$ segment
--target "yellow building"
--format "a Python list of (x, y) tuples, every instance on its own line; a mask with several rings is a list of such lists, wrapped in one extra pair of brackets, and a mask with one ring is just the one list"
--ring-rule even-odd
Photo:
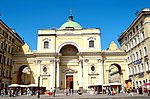
[(11, 29), (1, 20), (0, 21), (0, 90), (4, 88), (6, 89), (4, 90), (7, 90), (9, 85), (12, 83), (12, 76), (13, 72), (12, 71), (14, 67), (14, 63), (13, 54), (23, 49), (20, 47), (24, 45), (24, 42), (16, 32)]
[(88, 90), (90, 88), (94, 88), (100, 92), (102, 91), (103, 86), (112, 85), (116, 91), (120, 91), (123, 85), (124, 87), (126, 82), (123, 82), (129, 78), (126, 75), (127, 71), (126, 70), (127, 67), (125, 57), (126, 59), (126, 53), (118, 49), (117, 45), (112, 41), (108, 50), (101, 50), (101, 34), (99, 28), (84, 28), (79, 24), (73, 20), (73, 16), (69, 16), (68, 21), (63, 24), (59, 29), (48, 29), (38, 30), (37, 49), (36, 51), (30, 51), (29, 45), (25, 44), (22, 48), (24, 50), (14, 54), (14, 61), (14, 68), (13, 83), (24, 84), (33, 84), (38, 85), (38, 77), (40, 80), (40, 86), (44, 87), (48, 90), (55, 87), (59, 89), (63, 89), (65, 88), (77, 90), (80, 89)]
[(149, 45), (150, 39), (150, 9), (146, 8), (144, 8), (137, 16), (135, 20), (132, 23), (121, 35), (118, 40), (120, 42), (121, 48), (121, 49), (126, 51), (127, 55), (126, 57), (127, 61), (127, 64), (129, 72), (129, 77), (128, 81), (130, 82), (132, 81), (131, 87), (135, 87), (136, 88), (141, 86), (145, 83), (150, 81), (150, 62), (149, 58), (150, 54), (150, 43)]

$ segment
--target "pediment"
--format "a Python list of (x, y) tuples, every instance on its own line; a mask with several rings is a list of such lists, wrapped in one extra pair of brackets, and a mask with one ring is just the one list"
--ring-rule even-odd
[(77, 71), (70, 68), (66, 68), (68, 69), (64, 69), (63, 72), (64, 73), (77, 73)]

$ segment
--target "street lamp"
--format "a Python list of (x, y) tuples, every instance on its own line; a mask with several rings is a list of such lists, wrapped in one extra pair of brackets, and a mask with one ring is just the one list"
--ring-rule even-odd
[(40, 98), (40, 75), (38, 78), (38, 94), (37, 98)]

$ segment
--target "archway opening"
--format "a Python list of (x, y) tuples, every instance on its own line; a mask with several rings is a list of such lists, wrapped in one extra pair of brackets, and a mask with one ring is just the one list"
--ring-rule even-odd
[(21, 66), (18, 72), (17, 77), (17, 84), (19, 84), (26, 85), (31, 84), (31, 77), (30, 73), (31, 75), (30, 68), (26, 65), (22, 65), (24, 66)]
[(117, 93), (121, 93), (120, 92), (122, 89), (121, 85), (122, 81), (121, 83), (122, 79), (122, 73), (121, 66), (119, 64), (113, 63), (115, 64), (111, 64), (109, 68), (109, 83), (113, 90), (117, 92)]
[(66, 71), (64, 72), (63, 72), (60, 78), (61, 82), (62, 82), (60, 86), (62, 90), (63, 89), (65, 88), (70, 89), (74, 89), (74, 87), (75, 83), (74, 85), (75, 79), (77, 77), (73, 77), (75, 76), (74, 74), (75, 72), (73, 71), (76, 71), (78, 64), (79, 57), (77, 55), (78, 51), (79, 53), (78, 49), (73, 45), (69, 44), (64, 46), (63, 46), (60, 51), (60, 52), (62, 56), (60, 58), (60, 71)]

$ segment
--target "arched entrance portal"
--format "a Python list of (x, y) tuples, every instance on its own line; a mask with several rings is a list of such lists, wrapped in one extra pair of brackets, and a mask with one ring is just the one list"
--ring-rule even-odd
[(79, 59), (77, 55), (78, 51), (78, 49), (73, 45), (70, 44), (63, 46), (61, 50), (60, 49), (60, 53), (63, 55), (60, 57), (60, 71), (63, 71), (60, 78), (61, 82), (61, 86), (60, 84), (61, 89), (67, 88), (68, 89), (73, 89), (75, 88), (75, 84), (74, 84), (76, 81), (75, 77), (76, 79), (77, 77), (76, 78), (75, 73), (77, 73), (78, 65), (78, 59)]
[(113, 89), (114, 90), (118, 93), (120, 92), (122, 88), (121, 85), (122, 77), (122, 73), (121, 66), (118, 64), (114, 64), (116, 63), (112, 64), (111, 64), (109, 68), (109, 83)]
[(24, 66), (21, 66), (18, 72), (17, 79), (17, 84), (21, 84), (24, 85), (32, 83), (31, 82), (30, 70), (28, 66), (26, 65), (22, 65)]

